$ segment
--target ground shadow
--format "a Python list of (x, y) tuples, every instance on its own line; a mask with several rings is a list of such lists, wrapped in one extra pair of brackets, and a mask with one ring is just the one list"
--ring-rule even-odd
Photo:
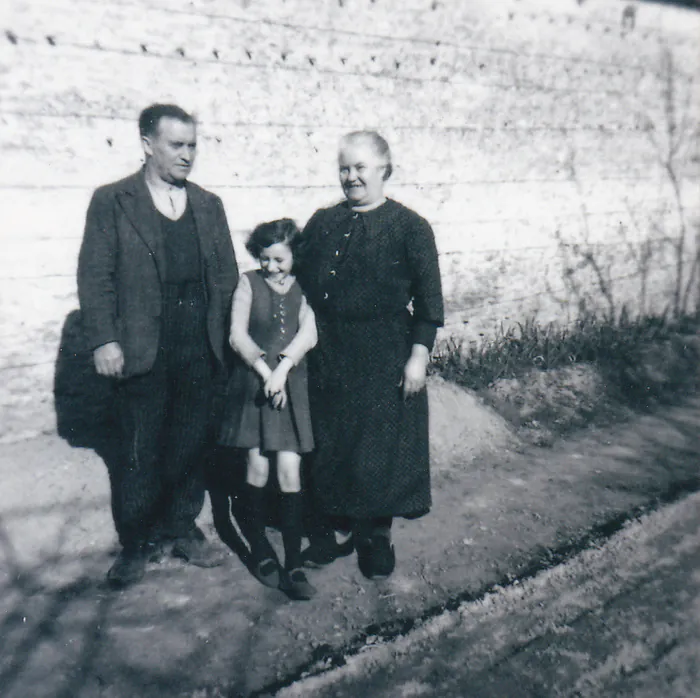
[(117, 435), (117, 425), (114, 412), (114, 400), (115, 390), (113, 381), (98, 375), (94, 368), (91, 349), (85, 339), (80, 311), (72, 310), (66, 318), (63, 327), (56, 362), (54, 378), (54, 400), (58, 435), (74, 448), (91, 448), (102, 458), (108, 471), (110, 485), (112, 514), (116, 523), (119, 516), (119, 504), (115, 494), (115, 483), (118, 476), (118, 463), (120, 459), (120, 445)]
[[(238, 532), (245, 529), (245, 508), (243, 500), (243, 485), (245, 481), (245, 452), (239, 449), (221, 448), (214, 449), (207, 485), (210, 496), (214, 526), (220, 538), (240, 559), (247, 566), (249, 562), (249, 551)], [(238, 530), (233, 524), (234, 519), (238, 525)]]
[(113, 412), (114, 387), (113, 382), (98, 375), (94, 369), (91, 351), (84, 336), (80, 311), (74, 310), (69, 313), (64, 323), (57, 357), (54, 384), (54, 401), (56, 412), (58, 434), (68, 442), (71, 446), (98, 449), (103, 447), (106, 442), (113, 441), (116, 424)]
[[(86, 512), (62, 504), (54, 506), (53, 513), (66, 515), (58, 530), (56, 547), (36, 560), (21, 562), (17, 557), (4, 516), (0, 514), (0, 559), (4, 573), (0, 579), (0, 695), (12, 698), (38, 695), (54, 698), (105, 695), (136, 695), (146, 698), (183, 694), (183, 687), (194, 691), (203, 678), (194, 669), (206, 666), (210, 647), (195, 636), (201, 627), (214, 628), (232, 602), (226, 595), (211, 594), (194, 615), (190, 606), (171, 602), (183, 596), (196, 596), (206, 572), (170, 563), (152, 565), (144, 582), (137, 589), (118, 592), (108, 590), (100, 580), (105, 551), (77, 551), (62, 543), (78, 518)], [(162, 646), (154, 650), (148, 645), (154, 635)], [(225, 571), (217, 573), (218, 586), (225, 577)], [(177, 643), (167, 644), (172, 635), (178, 638)]]

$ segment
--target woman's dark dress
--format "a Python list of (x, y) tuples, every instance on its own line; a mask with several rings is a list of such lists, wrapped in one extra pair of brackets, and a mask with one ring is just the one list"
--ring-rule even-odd
[(428, 406), (426, 390), (404, 400), (401, 385), (404, 368), (414, 342), (432, 348), (437, 327), (443, 324), (443, 306), (439, 270), (433, 233), (428, 223), (414, 212), (391, 199), (370, 212), (354, 213), (346, 203), (317, 211), (304, 229), (308, 245), (298, 277), (316, 316), (319, 338), (317, 347), (309, 354), (309, 390), (316, 449), (311, 465), (311, 485), (316, 503), (326, 514), (356, 518), (421, 515), (430, 509)]
[[(273, 408), (263, 394), (261, 378), (238, 357), (229, 380), (219, 443), (228, 446), (248, 449), (258, 447), (264, 452), (290, 451), (302, 454), (313, 449), (313, 439), (309, 409), (306, 358), (289, 372), (286, 389), (288, 398), (287, 406), (280, 410)], [(295, 336), (299, 328), (299, 315), (302, 299), (301, 288), (296, 281), (284, 295), (275, 291), (265, 282), (261, 272), (257, 270), (246, 273), (251, 286), (252, 300), (248, 329), (249, 336), (266, 352), (265, 361), (272, 370), (278, 365), (278, 356)]]

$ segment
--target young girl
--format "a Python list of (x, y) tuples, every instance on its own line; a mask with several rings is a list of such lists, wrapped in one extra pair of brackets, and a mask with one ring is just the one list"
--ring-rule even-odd
[[(251, 549), (251, 571), (258, 580), (267, 586), (278, 587), (294, 599), (310, 599), (316, 591), (303, 572), (300, 552), (302, 532), (300, 468), (301, 454), (313, 450), (307, 386), (306, 354), (317, 342), (315, 319), (292, 272), (295, 252), (300, 240), (300, 231), (291, 219), (284, 219), (262, 224), (255, 228), (247, 244), (248, 251), (259, 261), (260, 269), (243, 274), (233, 296), (230, 341), (231, 347), (242, 360), (233, 370), (229, 383), (228, 399), (219, 443), (248, 450), (246, 485), (247, 516), (245, 533)], [(266, 487), (271, 460), (275, 463), (280, 490), (280, 518), (285, 558), (284, 569), (280, 569), (275, 552), (266, 536), (265, 527), (268, 518)]]

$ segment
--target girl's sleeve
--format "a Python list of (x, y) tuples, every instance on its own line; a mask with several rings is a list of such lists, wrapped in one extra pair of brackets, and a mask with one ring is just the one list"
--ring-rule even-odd
[(302, 299), (299, 314), (299, 330), (287, 347), (283, 350), (282, 354), (290, 359), (296, 366), (303, 358), (317, 343), (317, 331), (314, 312), (303, 296)]
[(411, 277), (411, 293), (413, 301), (413, 317), (412, 344), (422, 344), (431, 351), (438, 328), (444, 324), (444, 309), (437, 250), (432, 229), (428, 222), (416, 215), (416, 220), (411, 222), (406, 243), (406, 249)]
[(233, 350), (242, 357), (250, 367), (262, 356), (266, 354), (248, 334), (248, 329), (252, 300), (252, 289), (248, 277), (243, 275), (240, 279), (233, 295), (231, 317), (231, 325), (229, 341)]

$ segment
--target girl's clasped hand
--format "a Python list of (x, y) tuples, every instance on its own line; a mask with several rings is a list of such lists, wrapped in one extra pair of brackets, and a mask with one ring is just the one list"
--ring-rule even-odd
[(293, 365), (291, 361), (286, 357), (282, 357), (278, 365), (264, 382), (263, 387), (263, 393), (273, 407), (277, 409), (283, 409), (286, 405), (288, 400), (286, 386), (289, 372)]

